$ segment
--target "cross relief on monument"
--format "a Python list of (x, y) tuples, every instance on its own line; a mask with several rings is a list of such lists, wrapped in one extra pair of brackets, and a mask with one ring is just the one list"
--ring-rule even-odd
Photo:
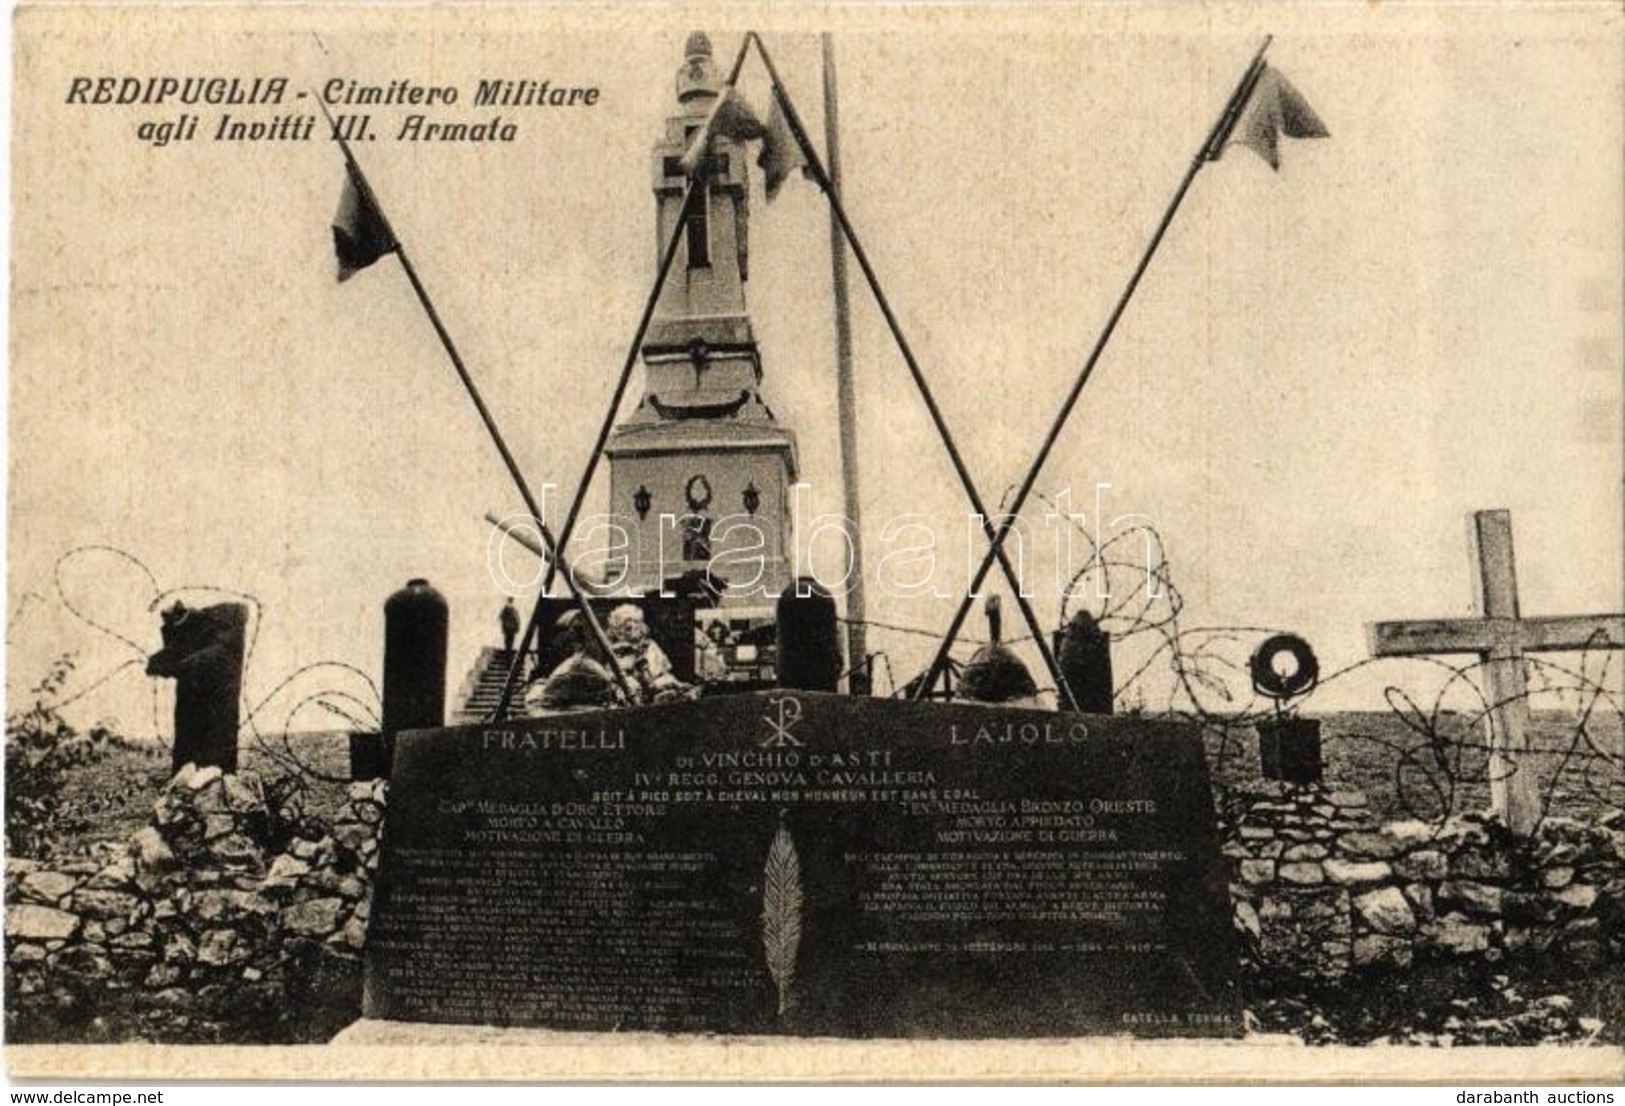
[[(683, 150), (679, 149), (673, 153), (667, 153), (662, 156), (662, 173), (666, 179), (663, 183), (668, 187), (681, 189), (686, 185), (687, 176), (681, 164)], [(727, 153), (712, 153), (703, 161), (701, 176), (708, 180), (725, 181), (730, 172), (731, 160)]]

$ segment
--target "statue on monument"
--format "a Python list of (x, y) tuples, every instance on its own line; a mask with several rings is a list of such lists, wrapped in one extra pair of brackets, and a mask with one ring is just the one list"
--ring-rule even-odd
[(579, 611), (571, 610), (558, 620), (555, 631), (572, 644), (572, 654), (543, 679), (535, 680), (526, 691), (524, 701), (527, 715), (537, 717), (572, 711), (601, 709), (625, 704), (609, 665), (614, 662), (604, 655), (595, 637), (581, 619)]
[[(569, 611), (557, 622), (557, 631), (569, 640), (573, 652), (544, 679), (534, 682), (524, 697), (528, 715), (542, 716), (563, 712), (673, 701), (693, 697), (694, 689), (676, 676), (670, 658), (652, 636), (642, 610), (634, 604), (623, 604), (610, 613), (605, 626), (614, 656), (606, 656), (592, 634), (588, 632), (577, 611)], [(612, 664), (618, 665), (628, 677), (636, 699), (629, 703), (615, 681)]]
[(606, 628), (617, 662), (628, 675), (644, 703), (664, 702), (691, 697), (692, 689), (674, 674), (671, 661), (661, 647), (653, 638), (642, 610), (634, 604), (622, 604), (610, 613)]

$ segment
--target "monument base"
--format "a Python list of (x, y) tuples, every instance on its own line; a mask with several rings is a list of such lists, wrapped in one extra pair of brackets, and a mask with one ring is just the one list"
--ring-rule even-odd
[[(686, 1043), (773, 1048), (819, 1046), (836, 1048), (893, 1043), (915, 1048), (928, 1043), (919, 1040), (861, 1041), (831, 1037), (790, 1039), (763, 1035), (666, 1034), (649, 1032), (588, 1032), (528, 1027), (500, 1027), (471, 1024), (449, 1024), (362, 1018), (340, 1031), (328, 1044), (341, 1047), (498, 1046), (542, 1047), (553, 1046), (585, 1047), (602, 1046), (629, 1049), (652, 1045), (665, 1047)], [(1290, 1034), (1253, 1034), (1240, 1038), (1186, 1039), (1186, 1043), (1262, 1046), (1303, 1046), (1303, 1040)], [(1076, 1044), (1113, 1040), (1123, 1043), (1147, 1043), (1123, 1035), (1115, 1038), (1060, 1038), (1049, 1041)], [(1023, 1039), (1022, 1044), (1046, 1043), (1046, 1039)], [(944, 1044), (963, 1048), (965, 1041), (955, 1040)]]
[(397, 747), (367, 941), (363, 1015), (400, 1022), (795, 1039), (1070, 1039), (1089, 1035), (1203, 1039), (1242, 1035), (1230, 901), (1199, 731), (1179, 720), (1088, 716), (974, 705), (861, 700), (824, 693), (771, 691), (717, 699), (403, 734)]
[[(334, 1070), (347, 1069), (366, 1079), (388, 1071), (390, 1079), (453, 1079), (639, 1083), (886, 1082), (1102, 1083), (1149, 1084), (1173, 1082), (1312, 1081), (1318, 1071), (1323, 1079), (1328, 1050), (1307, 1048), (1297, 1037), (1274, 1035), (1229, 1039), (1137, 1039), (1125, 1036), (987, 1040), (786, 1038), (777, 1036), (590, 1032), (364, 1019), (346, 1028), (324, 1050)], [(1358, 1064), (1361, 1050), (1336, 1050), (1339, 1063)], [(1429, 1063), (1438, 1063), (1437, 1050), (1430, 1050)]]

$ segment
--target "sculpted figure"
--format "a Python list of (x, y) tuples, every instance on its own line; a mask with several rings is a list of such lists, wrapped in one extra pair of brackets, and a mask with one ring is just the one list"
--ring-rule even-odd
[(689, 696), (691, 688), (676, 677), (670, 660), (651, 634), (642, 610), (633, 604), (624, 604), (611, 611), (606, 627), (615, 655), (615, 660), (628, 675), (643, 703), (661, 702)]
[(559, 619), (555, 629), (571, 639), (574, 652), (545, 678), (531, 682), (523, 698), (527, 714), (535, 717), (571, 711), (600, 709), (625, 704), (624, 699), (599, 645), (577, 611), (569, 611)]

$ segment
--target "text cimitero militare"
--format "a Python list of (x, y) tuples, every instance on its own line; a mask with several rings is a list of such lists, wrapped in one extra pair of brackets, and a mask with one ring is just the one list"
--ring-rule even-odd
[(466, 86), (425, 84), (402, 77), (375, 84), (340, 76), (304, 86), (285, 76), (225, 77), (197, 76), (75, 75), (67, 80), (66, 105), (138, 110), (134, 137), (157, 147), (196, 140), (235, 142), (295, 142), (323, 139), (482, 143), (516, 141), (526, 109), (591, 109), (600, 102), (601, 90), (595, 85), (555, 83), (551, 78), (492, 78), (475, 80)]

